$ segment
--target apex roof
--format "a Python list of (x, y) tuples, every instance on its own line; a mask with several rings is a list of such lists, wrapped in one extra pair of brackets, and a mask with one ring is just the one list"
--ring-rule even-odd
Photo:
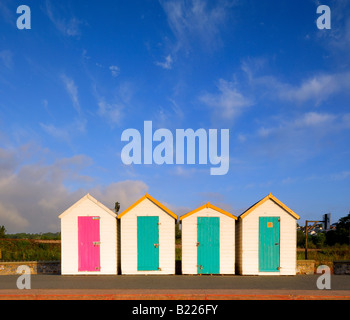
[(242, 213), (239, 217), (239, 219), (243, 219), (244, 218), (250, 213), (258, 207), (268, 200), (272, 200), (274, 202), (282, 208), (296, 219), (300, 219), (300, 216), (298, 215), (293, 211), (285, 205), (270, 193), (270, 194), (265, 197), (259, 201)]
[(149, 200), (159, 207), (175, 219), (177, 220), (177, 215), (175, 214), (158, 201), (152, 197), (147, 193), (146, 194), (129, 207), (121, 213), (118, 216), (119, 220), (121, 218), (132, 209), (135, 207), (144, 200), (147, 199)]
[(91, 201), (101, 208), (114, 217), (117, 217), (117, 215), (111, 210), (101, 203), (88, 193), (83, 197), (67, 209), (60, 215), (59, 216), (60, 219), (66, 215), (70, 212), (85, 200), (89, 200)]

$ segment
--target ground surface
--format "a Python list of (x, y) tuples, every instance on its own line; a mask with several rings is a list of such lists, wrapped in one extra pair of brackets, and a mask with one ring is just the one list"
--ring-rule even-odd
[(316, 283), (319, 275), (277, 276), (169, 276), (74, 276), (48, 275), (31, 275), (31, 290), (18, 290), (16, 284), (18, 276), (0, 276), (0, 299), (120, 299), (220, 299), (350, 299), (350, 275), (331, 275), (331, 290), (319, 290)]

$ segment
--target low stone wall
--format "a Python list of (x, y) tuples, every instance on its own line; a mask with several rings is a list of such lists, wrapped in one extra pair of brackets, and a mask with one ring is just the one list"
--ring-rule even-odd
[(297, 274), (302, 274), (307, 275), (314, 274), (315, 272), (315, 261), (313, 260), (297, 260), (297, 264), (296, 271)]
[(337, 275), (342, 275), (347, 274), (345, 275), (350, 275), (350, 260), (345, 260), (343, 261), (335, 261), (333, 262), (333, 266), (334, 274)]
[(17, 268), (22, 265), (25, 265), (29, 267), (31, 271), (31, 274), (60, 274), (61, 272), (61, 262), (59, 261), (27, 261), (5, 262), (1, 262), (0, 260), (0, 275), (17, 275)]

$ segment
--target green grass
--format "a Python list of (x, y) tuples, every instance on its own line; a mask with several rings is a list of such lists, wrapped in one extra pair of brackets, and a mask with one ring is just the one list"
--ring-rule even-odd
[[(347, 245), (343, 245), (339, 246), (327, 247), (326, 248), (315, 250), (308, 250), (308, 260), (315, 260), (315, 267), (319, 266), (320, 265), (327, 265), (331, 267), (333, 266), (333, 261), (344, 260), (350, 260), (350, 247)], [(305, 258), (305, 251), (298, 251), (297, 254), (297, 259), (300, 260), (304, 260)]]
[(36, 243), (32, 241), (26, 240), (14, 241), (4, 240), (0, 240), (0, 261), (47, 261), (60, 260), (61, 256), (61, 249), (60, 245), (56, 245), (41, 243)]

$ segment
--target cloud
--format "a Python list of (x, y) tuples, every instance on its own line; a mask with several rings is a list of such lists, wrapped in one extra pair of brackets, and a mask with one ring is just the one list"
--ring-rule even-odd
[(120, 68), (117, 66), (110, 66), (109, 69), (110, 70), (113, 77), (117, 77), (120, 73)]
[(285, 84), (280, 84), (279, 87), (278, 94), (280, 99), (283, 100), (293, 101), (299, 103), (303, 103), (309, 101), (315, 101), (316, 105), (318, 105), (324, 101), (325, 101), (331, 96), (340, 92), (350, 89), (350, 72), (345, 73), (331, 74), (323, 74), (315, 76), (305, 80), (298, 86), (293, 86)]
[[(298, 84), (293, 84), (282, 81), (276, 76), (274, 75), (263, 73), (268, 61), (264, 59), (247, 59), (242, 62), (241, 69), (246, 76), (247, 84), (257, 100), (266, 99), (277, 101), (290, 102), (299, 105), (304, 105), (313, 102), (315, 106), (319, 106), (326, 101), (338, 94), (348, 93), (350, 88), (350, 72), (327, 73), (323, 72), (316, 73), (312, 76), (300, 80)], [(245, 82), (242, 76), (241, 82)]]
[(11, 51), (9, 50), (3, 50), (1, 51), (0, 52), (0, 59), (6, 68), (11, 69), (13, 65), (13, 55)]
[[(70, 122), (66, 122), (62, 125), (58, 126), (54, 124), (50, 124), (40, 123), (41, 128), (48, 134), (55, 138), (59, 140), (70, 144), (73, 137), (77, 134), (85, 134), (86, 132), (87, 121), (82, 113), (81, 107), (78, 95), (78, 88), (73, 80), (64, 74), (60, 76), (66, 91), (71, 99), (74, 110), (78, 113), (77, 117)], [(48, 111), (48, 101), (44, 99), (43, 103), (46, 110)]]
[(156, 62), (155, 64), (158, 66), (162, 67), (164, 69), (172, 69), (172, 66), (173, 60), (171, 56), (172, 55), (168, 55), (165, 59), (165, 61), (163, 62)]
[[(318, 134), (323, 133), (329, 132), (330, 128), (336, 125), (341, 118), (341, 117), (333, 114), (313, 112), (309, 112), (304, 114), (293, 119), (284, 120), (280, 118), (278, 126), (262, 127), (258, 130), (258, 135), (262, 138), (267, 138), (273, 135), (284, 136), (295, 136), (296, 134), (300, 135), (304, 135), (306, 131), (310, 132), (310, 130), (318, 130)], [(340, 123), (339, 121), (337, 127), (339, 128)]]
[(71, 139), (77, 134), (82, 134), (86, 133), (86, 120), (82, 118), (78, 118), (80, 119), (76, 119), (72, 122), (65, 125), (61, 127), (56, 126), (52, 124), (48, 124), (40, 123), (41, 128), (48, 134), (55, 138), (59, 140), (67, 143), (71, 143)]
[(94, 82), (92, 86), (93, 88), (93, 94), (96, 100), (98, 108), (97, 113), (100, 117), (104, 118), (112, 127), (115, 125), (120, 125), (124, 117), (124, 110), (129, 106), (134, 93), (134, 87), (132, 83), (128, 82), (122, 82), (113, 92), (112, 97), (106, 97), (100, 94), (100, 89), (101, 91), (105, 88), (98, 89), (95, 80), (93, 79)]
[(13, 6), (11, 0), (3, 0), (1, 1), (0, 2), (0, 14), (3, 20), (10, 24), (15, 25), (17, 18), (15, 14), (16, 10), (11, 9), (9, 8)]
[(25, 146), (6, 148), (0, 148), (0, 217), (1, 225), (4, 225), (9, 233), (24, 232), (56, 232), (60, 230), (60, 224), (58, 216), (87, 193), (91, 194), (108, 207), (112, 209), (116, 201), (120, 202), (123, 210), (147, 192), (148, 187), (144, 182), (128, 180), (104, 185), (95, 185), (95, 179), (82, 172), (93, 165), (92, 159), (82, 154), (64, 158), (58, 158), (47, 164), (47, 159), (54, 156), (49, 150)]
[(281, 158), (285, 157), (289, 160), (300, 162), (311, 158), (318, 154), (330, 154), (339, 148), (342, 149), (343, 139), (350, 128), (347, 122), (347, 114), (337, 114), (322, 112), (308, 112), (295, 116), (285, 116), (271, 117), (264, 119), (260, 119), (267, 124), (261, 126), (251, 134), (247, 134), (250, 144), (242, 146), (249, 152), (251, 157), (261, 159), (266, 158)]
[[(76, 37), (81, 35), (80, 26), (83, 22), (81, 21), (75, 17), (67, 18), (61, 18), (56, 15), (58, 15), (57, 10), (54, 9), (52, 5), (52, 1), (46, 0), (46, 3), (45, 10), (49, 18), (56, 28), (58, 30), (64, 35), (72, 37)], [(65, 16), (69, 15), (66, 12)]]
[(111, 209), (114, 208), (115, 202), (119, 202), (121, 206), (119, 214), (126, 209), (140, 198), (145, 195), (149, 188), (143, 181), (131, 180), (119, 181), (121, 182), (112, 183), (106, 186), (97, 186), (90, 189), (89, 192), (92, 195), (98, 200), (107, 206)]
[(121, 104), (113, 103), (108, 103), (102, 98), (98, 103), (98, 114), (102, 117), (106, 118), (112, 125), (115, 124), (120, 125), (122, 120), (122, 111), (125, 107)]
[(160, 3), (166, 15), (169, 26), (177, 40), (177, 47), (188, 46), (193, 39), (198, 40), (206, 46), (206, 47), (211, 48), (219, 42), (219, 36), (220, 27), (225, 23), (228, 9), (232, 4), (228, 1), (213, 2), (198, 0), (187, 0), (177, 1), (173, 0), (169, 1), (160, 0)]
[(61, 77), (62, 81), (63, 81), (65, 88), (71, 99), (73, 104), (74, 109), (80, 114), (81, 113), (81, 109), (80, 104), (78, 97), (78, 89), (74, 81), (68, 77), (64, 74)]
[(200, 101), (210, 107), (213, 111), (215, 116), (220, 119), (233, 120), (237, 118), (243, 110), (248, 107), (254, 105), (251, 99), (244, 96), (236, 87), (235, 83), (220, 79), (217, 87), (219, 92), (214, 94), (210, 93), (205, 93), (199, 97)]

